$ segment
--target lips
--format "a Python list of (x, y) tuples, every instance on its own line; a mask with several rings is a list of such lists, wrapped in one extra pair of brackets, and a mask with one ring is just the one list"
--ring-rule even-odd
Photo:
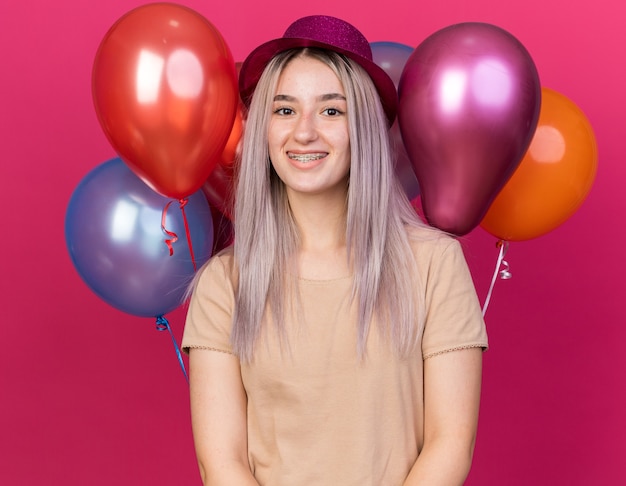
[(290, 152), (286, 155), (292, 160), (302, 163), (307, 163), (319, 160), (327, 156), (327, 153), (294, 153)]

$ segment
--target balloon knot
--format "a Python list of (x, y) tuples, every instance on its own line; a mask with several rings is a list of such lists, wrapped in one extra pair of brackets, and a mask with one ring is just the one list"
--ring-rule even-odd
[(157, 318), (156, 316), (156, 330), (159, 331), (165, 331), (168, 329), (169, 325), (168, 321), (162, 316), (158, 316)]

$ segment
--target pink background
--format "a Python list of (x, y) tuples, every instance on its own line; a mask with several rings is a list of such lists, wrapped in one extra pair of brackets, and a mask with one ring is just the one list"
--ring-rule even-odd
[[(153, 320), (125, 315), (98, 299), (79, 278), (70, 261), (62, 232), (65, 212), (72, 190), (91, 169), (115, 155), (97, 121), (91, 100), (90, 75), (95, 52), (107, 29), (123, 14), (142, 3), (128, 0), (86, 1), (2, 0), (0, 11), (0, 185), (2, 226), (0, 272), (2, 321), (0, 327), (0, 485), (200, 485), (190, 431), (187, 389), (168, 334), (156, 332)], [(238, 62), (258, 43), (281, 35), (289, 22), (304, 14), (325, 13), (345, 18), (362, 29), (370, 41), (392, 41), (415, 46), (439, 28), (465, 20), (494, 23), (515, 35), (533, 55), (543, 85), (563, 93), (579, 105), (595, 128), (600, 154), (597, 180), (586, 202), (563, 226), (540, 238), (512, 244), (507, 256), (514, 278), (497, 282), (487, 317), (491, 348), (485, 356), (484, 388), (477, 448), (468, 485), (541, 485), (626, 484), (626, 419), (624, 285), (625, 266), (623, 256), (626, 165), (623, 160), (625, 90), (626, 4), (621, 0), (588, 1), (574, 0), (440, 0), (371, 2), (324, 0), (296, 2), (282, 0), (219, 2), (187, 0), (185, 4), (201, 13), (221, 31)], [(485, 298), (497, 256), (495, 238), (478, 228), (463, 240), (481, 301)], [(185, 313), (179, 310), (167, 316), (179, 341)]]

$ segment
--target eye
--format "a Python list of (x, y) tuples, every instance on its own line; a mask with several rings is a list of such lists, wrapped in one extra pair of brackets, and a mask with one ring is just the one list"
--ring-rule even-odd
[(333, 117), (338, 116), (343, 114), (343, 111), (333, 107), (329, 108), (327, 108), (322, 112), (329, 116)]
[(291, 108), (285, 107), (280, 107), (274, 110), (274, 114), (286, 116), (288, 115), (292, 115), (294, 112)]

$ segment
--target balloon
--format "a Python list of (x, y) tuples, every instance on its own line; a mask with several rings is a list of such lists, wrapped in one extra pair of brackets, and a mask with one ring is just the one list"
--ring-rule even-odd
[(591, 126), (581, 109), (565, 96), (553, 90), (543, 87), (542, 92), (542, 104), (537, 128), (528, 150), (516, 171), (493, 202), (481, 224), (482, 228), (501, 240), (520, 241), (538, 237), (556, 228), (568, 219), (580, 206), (591, 189), (597, 169), (597, 143)]
[(232, 125), (231, 131), (219, 160), (219, 164), (225, 167), (232, 167), (236, 158), (238, 152), (239, 146), (243, 131), (243, 104), (237, 110), (234, 122)]
[[(401, 77), (402, 72), (407, 60), (413, 52), (413, 48), (406, 45), (394, 42), (384, 41), (370, 43), (374, 62), (388, 74), (397, 88)], [(419, 194), (419, 187), (416, 176), (403, 143), (397, 118), (390, 130), (390, 140), (393, 153), (394, 152), (396, 173), (408, 198), (411, 200), (415, 199)]]
[(402, 73), (408, 59), (415, 50), (411, 47), (397, 42), (381, 41), (370, 43), (374, 62), (386, 72), (390, 77), (398, 88)]
[(178, 199), (186, 197), (199, 189), (217, 163), (231, 132), (238, 101), (235, 67), (229, 48), (220, 34), (208, 20), (189, 8), (167, 3), (156, 3), (142, 6), (128, 12), (111, 27), (102, 41), (95, 57), (92, 76), (92, 93), (98, 119), (109, 141), (129, 167), (152, 188), (163, 195)]
[(417, 47), (406, 63), (399, 85), (399, 122), (403, 140), (419, 182), (424, 215), (431, 225), (457, 235), (466, 234), (479, 224), (493, 200), (519, 164), (529, 144), (536, 127), (541, 99), (541, 88), (535, 64), (524, 46), (509, 33), (494, 25), (470, 22), (452, 25), (434, 33)]
[(233, 243), (234, 239), (233, 226), (232, 221), (224, 214), (215, 207), (211, 206), (212, 211), (214, 240), (213, 247), (213, 254), (215, 254)]
[(232, 216), (232, 206), (234, 202), (234, 175), (232, 166), (225, 166), (218, 164), (214, 169), (205, 183), (201, 188), (210, 204), (219, 210), (221, 213), (229, 218)]
[(73, 192), (66, 212), (65, 225), (66, 244), (74, 266), (83, 280), (100, 298), (123, 312), (144, 317), (159, 317), (181, 305), (186, 288), (194, 274), (194, 259), (198, 267), (210, 257), (213, 243), (213, 225), (210, 207), (201, 191), (189, 196), (184, 212), (187, 219), (192, 243), (193, 259), (187, 242), (183, 214), (178, 204), (172, 205), (166, 213), (165, 229), (178, 235), (178, 240), (172, 243), (173, 252), (172, 256), (164, 239), (171, 239), (161, 229), (162, 214), (169, 200), (153, 191), (134, 174), (121, 159), (115, 158), (102, 164), (86, 175)]
[(221, 213), (231, 218), (231, 208), (234, 201), (234, 163), (236, 158), (243, 129), (243, 104), (238, 110), (229, 139), (217, 165), (215, 167), (202, 187), (202, 189), (211, 205), (219, 209)]

